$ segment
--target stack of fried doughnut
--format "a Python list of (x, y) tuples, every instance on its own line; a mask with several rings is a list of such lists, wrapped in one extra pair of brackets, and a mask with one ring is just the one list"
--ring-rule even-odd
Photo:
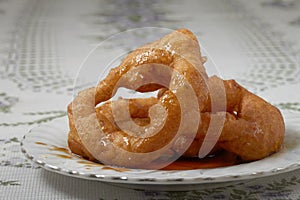
[[(261, 98), (250, 92), (233, 80), (222, 80), (216, 76), (208, 77), (204, 67), (205, 59), (201, 56), (199, 44), (194, 34), (187, 29), (179, 29), (152, 43), (147, 44), (131, 52), (118, 67), (112, 69), (109, 73), (97, 86), (81, 91), (68, 106), (68, 112), (70, 132), (68, 138), (68, 143), (72, 152), (90, 160), (112, 165), (135, 168), (156, 168), (158, 162), (165, 162), (168, 158), (191, 157), (198, 157), (205, 140), (211, 141), (205, 137), (209, 135), (215, 135), (217, 139), (207, 151), (212, 152), (219, 148), (237, 155), (242, 161), (252, 161), (264, 158), (280, 150), (283, 142), (285, 128), (283, 119), (279, 110)], [(158, 97), (110, 100), (120, 86), (140, 92), (158, 91)], [(211, 123), (214, 118), (216, 123)]]

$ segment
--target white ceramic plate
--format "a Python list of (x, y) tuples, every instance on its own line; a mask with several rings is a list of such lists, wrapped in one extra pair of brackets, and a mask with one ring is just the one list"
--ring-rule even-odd
[(25, 135), (21, 144), (22, 151), (28, 158), (45, 169), (62, 174), (80, 178), (102, 181), (119, 184), (146, 185), (170, 185), (197, 184), (225, 182), (248, 179), (271, 175), (296, 169), (300, 167), (300, 118), (298, 113), (285, 112), (284, 115), (286, 123), (286, 135), (284, 145), (281, 151), (267, 158), (254, 162), (227, 167), (216, 168), (212, 169), (190, 170), (178, 170), (174, 171), (154, 170), (139, 170), (135, 169), (125, 170), (118, 168), (96, 164), (85, 160), (70, 153), (67, 143), (68, 126), (68, 122), (66, 117), (58, 119), (35, 128)]

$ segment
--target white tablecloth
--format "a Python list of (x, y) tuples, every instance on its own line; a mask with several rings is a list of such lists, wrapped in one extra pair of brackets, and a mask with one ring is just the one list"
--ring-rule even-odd
[[(300, 36), (300, 1), (281, 1), (277, 0), (241, 1), (234, 0), (222, 1), (212, 0), (191, 1), (90, 0), (86, 1), (70, 0), (55, 1), (37, 0), (0, 0), (0, 169), (0, 199), (243, 199), (300, 199), (300, 179), (299, 170), (253, 180), (249, 180), (222, 186), (194, 189), (187, 191), (158, 191), (127, 189), (95, 181), (91, 181), (69, 177), (46, 171), (26, 159), (20, 150), (20, 142), (24, 134), (38, 125), (66, 115), (66, 106), (72, 99), (73, 83), (80, 65), (91, 49), (110, 36), (128, 29), (146, 27), (163, 27), (173, 29), (184, 27), (193, 31), (219, 68), (220, 75), (224, 78), (231, 78), (235, 79), (252, 91), (262, 96), (283, 110), (292, 110), (296, 115), (300, 115)], [(123, 45), (116, 42), (111, 47)]]

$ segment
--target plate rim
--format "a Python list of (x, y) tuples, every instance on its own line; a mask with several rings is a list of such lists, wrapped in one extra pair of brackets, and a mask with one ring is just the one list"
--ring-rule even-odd
[[(68, 176), (84, 179), (93, 180), (111, 183), (117, 183), (151, 185), (153, 184), (158, 185), (172, 185), (195, 184), (220, 183), (223, 182), (231, 182), (256, 178), (260, 178), (279, 174), (295, 170), (300, 168), (300, 161), (289, 165), (283, 168), (279, 167), (273, 169), (269, 171), (264, 170), (264, 171), (253, 172), (245, 173), (241, 175), (224, 175), (216, 177), (197, 176), (195, 177), (165, 178), (158, 177), (148, 178), (130, 177), (130, 171), (123, 175), (122, 176), (122, 172), (117, 173), (114, 171), (115, 175), (88, 173), (77, 170), (64, 169), (58, 166), (47, 163), (42, 160), (37, 158), (29, 153), (24, 142), (41, 127), (45, 127), (57, 122), (58, 121), (66, 120), (67, 116), (63, 116), (55, 119), (49, 122), (41, 124), (38, 126), (34, 127), (24, 135), (20, 143), (21, 151), (25, 156), (27, 158), (45, 170)], [(237, 167), (240, 165), (235, 165), (233, 166), (224, 167), (209, 169), (178, 170), (160, 170), (158, 172), (167, 173), (174, 173), (191, 172), (189, 171), (198, 172), (201, 176), (201, 171), (215, 170), (219, 170), (223, 168), (228, 168)], [(131, 169), (129, 170), (136, 171), (147, 173), (159, 170)], [(258, 160), (250, 163), (257, 163), (262, 160)], [(250, 164), (249, 163), (239, 164), (244, 165)], [(74, 157), (76, 156), (72, 154)]]

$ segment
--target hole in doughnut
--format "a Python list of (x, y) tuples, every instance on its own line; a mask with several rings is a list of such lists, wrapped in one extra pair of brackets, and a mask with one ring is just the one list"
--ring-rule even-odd
[(150, 92), (140, 92), (133, 90), (122, 87), (119, 87), (115, 95), (110, 99), (106, 101), (104, 101), (96, 105), (95, 108), (99, 107), (104, 104), (108, 102), (114, 100), (123, 99), (127, 99), (144, 98), (157, 97), (158, 95), (158, 90)]

